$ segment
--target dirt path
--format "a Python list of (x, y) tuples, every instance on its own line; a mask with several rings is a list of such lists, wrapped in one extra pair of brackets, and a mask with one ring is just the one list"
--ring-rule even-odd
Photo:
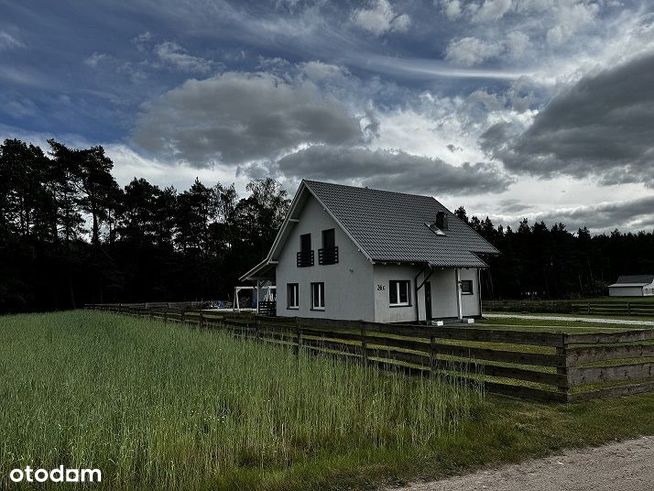
[(397, 490), (410, 491), (455, 491), (489, 490), (496, 491), (614, 491), (651, 491), (654, 487), (654, 436), (588, 449), (567, 451), (561, 455), (544, 459), (532, 460), (519, 464), (507, 466), (497, 469), (480, 471), (473, 474), (426, 483), (417, 483), (404, 488), (392, 488)]
[(507, 318), (530, 319), (543, 320), (566, 321), (579, 321), (588, 323), (611, 324), (618, 324), (640, 326), (654, 326), (654, 321), (648, 320), (633, 320), (610, 318), (577, 317), (569, 316), (545, 315), (537, 315), (517, 314), (509, 313), (505, 314), (495, 313), (484, 313), (484, 317), (493, 318)]

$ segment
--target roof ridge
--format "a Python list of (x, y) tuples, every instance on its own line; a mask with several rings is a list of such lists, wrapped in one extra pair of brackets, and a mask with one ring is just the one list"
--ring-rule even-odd
[(333, 186), (349, 188), (360, 190), (366, 190), (371, 191), (391, 194), (408, 196), (425, 198), (432, 199), (440, 203), (434, 196), (396, 191), (392, 191), (383, 189), (371, 188), (364, 186), (358, 186), (343, 184), (317, 180), (303, 179), (304, 182), (310, 185), (311, 183), (322, 184)]

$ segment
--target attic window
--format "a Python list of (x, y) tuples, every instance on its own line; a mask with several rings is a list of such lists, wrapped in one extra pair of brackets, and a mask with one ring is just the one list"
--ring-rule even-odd
[(431, 223), (425, 222), (425, 226), (426, 226), (433, 232), (437, 235), (441, 236), (445, 236), (446, 234), (438, 227), (437, 226), (435, 222)]

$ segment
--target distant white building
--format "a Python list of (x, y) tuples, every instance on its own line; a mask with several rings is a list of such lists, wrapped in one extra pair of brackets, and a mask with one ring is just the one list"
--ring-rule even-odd
[(609, 296), (654, 296), (654, 275), (621, 275), (615, 283), (609, 286)]
[(277, 288), (276, 310), (277, 316), (326, 318), (380, 322), (411, 322), (437, 319), (481, 316), (480, 270), (488, 267), (482, 258), (483, 254), (497, 254), (498, 250), (435, 199), (430, 197), (376, 190), (304, 180), (300, 185), (286, 218), (266, 258), (240, 279), (258, 282), (273, 281)]

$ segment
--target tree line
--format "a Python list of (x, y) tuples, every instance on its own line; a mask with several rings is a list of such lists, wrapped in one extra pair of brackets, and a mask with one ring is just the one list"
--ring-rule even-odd
[[(78, 307), (86, 303), (229, 299), (239, 276), (265, 257), (289, 207), (289, 196), (279, 183), (270, 178), (251, 181), (247, 186), (248, 196), (239, 197), (233, 184), (207, 186), (197, 179), (186, 191), (154, 185), (140, 177), (121, 188), (112, 175), (113, 163), (100, 145), (79, 150), (49, 139), (47, 151), (21, 140), (7, 139), (0, 146), (0, 311), (52, 310)], [(562, 298), (602, 295), (619, 274), (654, 273), (654, 234), (644, 232), (591, 235), (585, 227), (571, 234), (560, 222), (548, 228), (542, 221), (531, 225), (524, 219), (514, 231), (511, 227), (495, 226), (489, 218), (468, 217), (463, 206), (455, 213), (503, 252), (499, 256), (487, 258), (491, 269), (483, 274), (484, 298)]]
[(500, 255), (486, 258), (490, 268), (483, 275), (484, 298), (499, 299), (514, 299), (529, 298), (552, 299), (589, 297), (607, 295), (607, 287), (623, 274), (654, 274), (654, 232), (621, 233), (617, 228), (613, 232), (592, 235), (585, 226), (574, 233), (570, 232), (563, 223), (557, 223), (549, 227), (542, 221), (530, 225), (527, 219), (523, 219), (515, 231), (511, 227), (495, 226), (488, 217), (482, 220), (475, 216), (468, 218), (465, 208), (461, 207), (454, 212), (501, 251)]
[(6, 139), (0, 147), (0, 311), (44, 310), (74, 308), (87, 303), (229, 298), (240, 275), (265, 257), (290, 203), (286, 191), (273, 179), (254, 180), (247, 185), (248, 196), (239, 197), (233, 185), (217, 184), (209, 188), (197, 179), (189, 189), (179, 192), (172, 187), (162, 188), (137, 177), (122, 189), (111, 174), (113, 164), (101, 146), (76, 150), (49, 139), (47, 153), (37, 146), (15, 139)]

